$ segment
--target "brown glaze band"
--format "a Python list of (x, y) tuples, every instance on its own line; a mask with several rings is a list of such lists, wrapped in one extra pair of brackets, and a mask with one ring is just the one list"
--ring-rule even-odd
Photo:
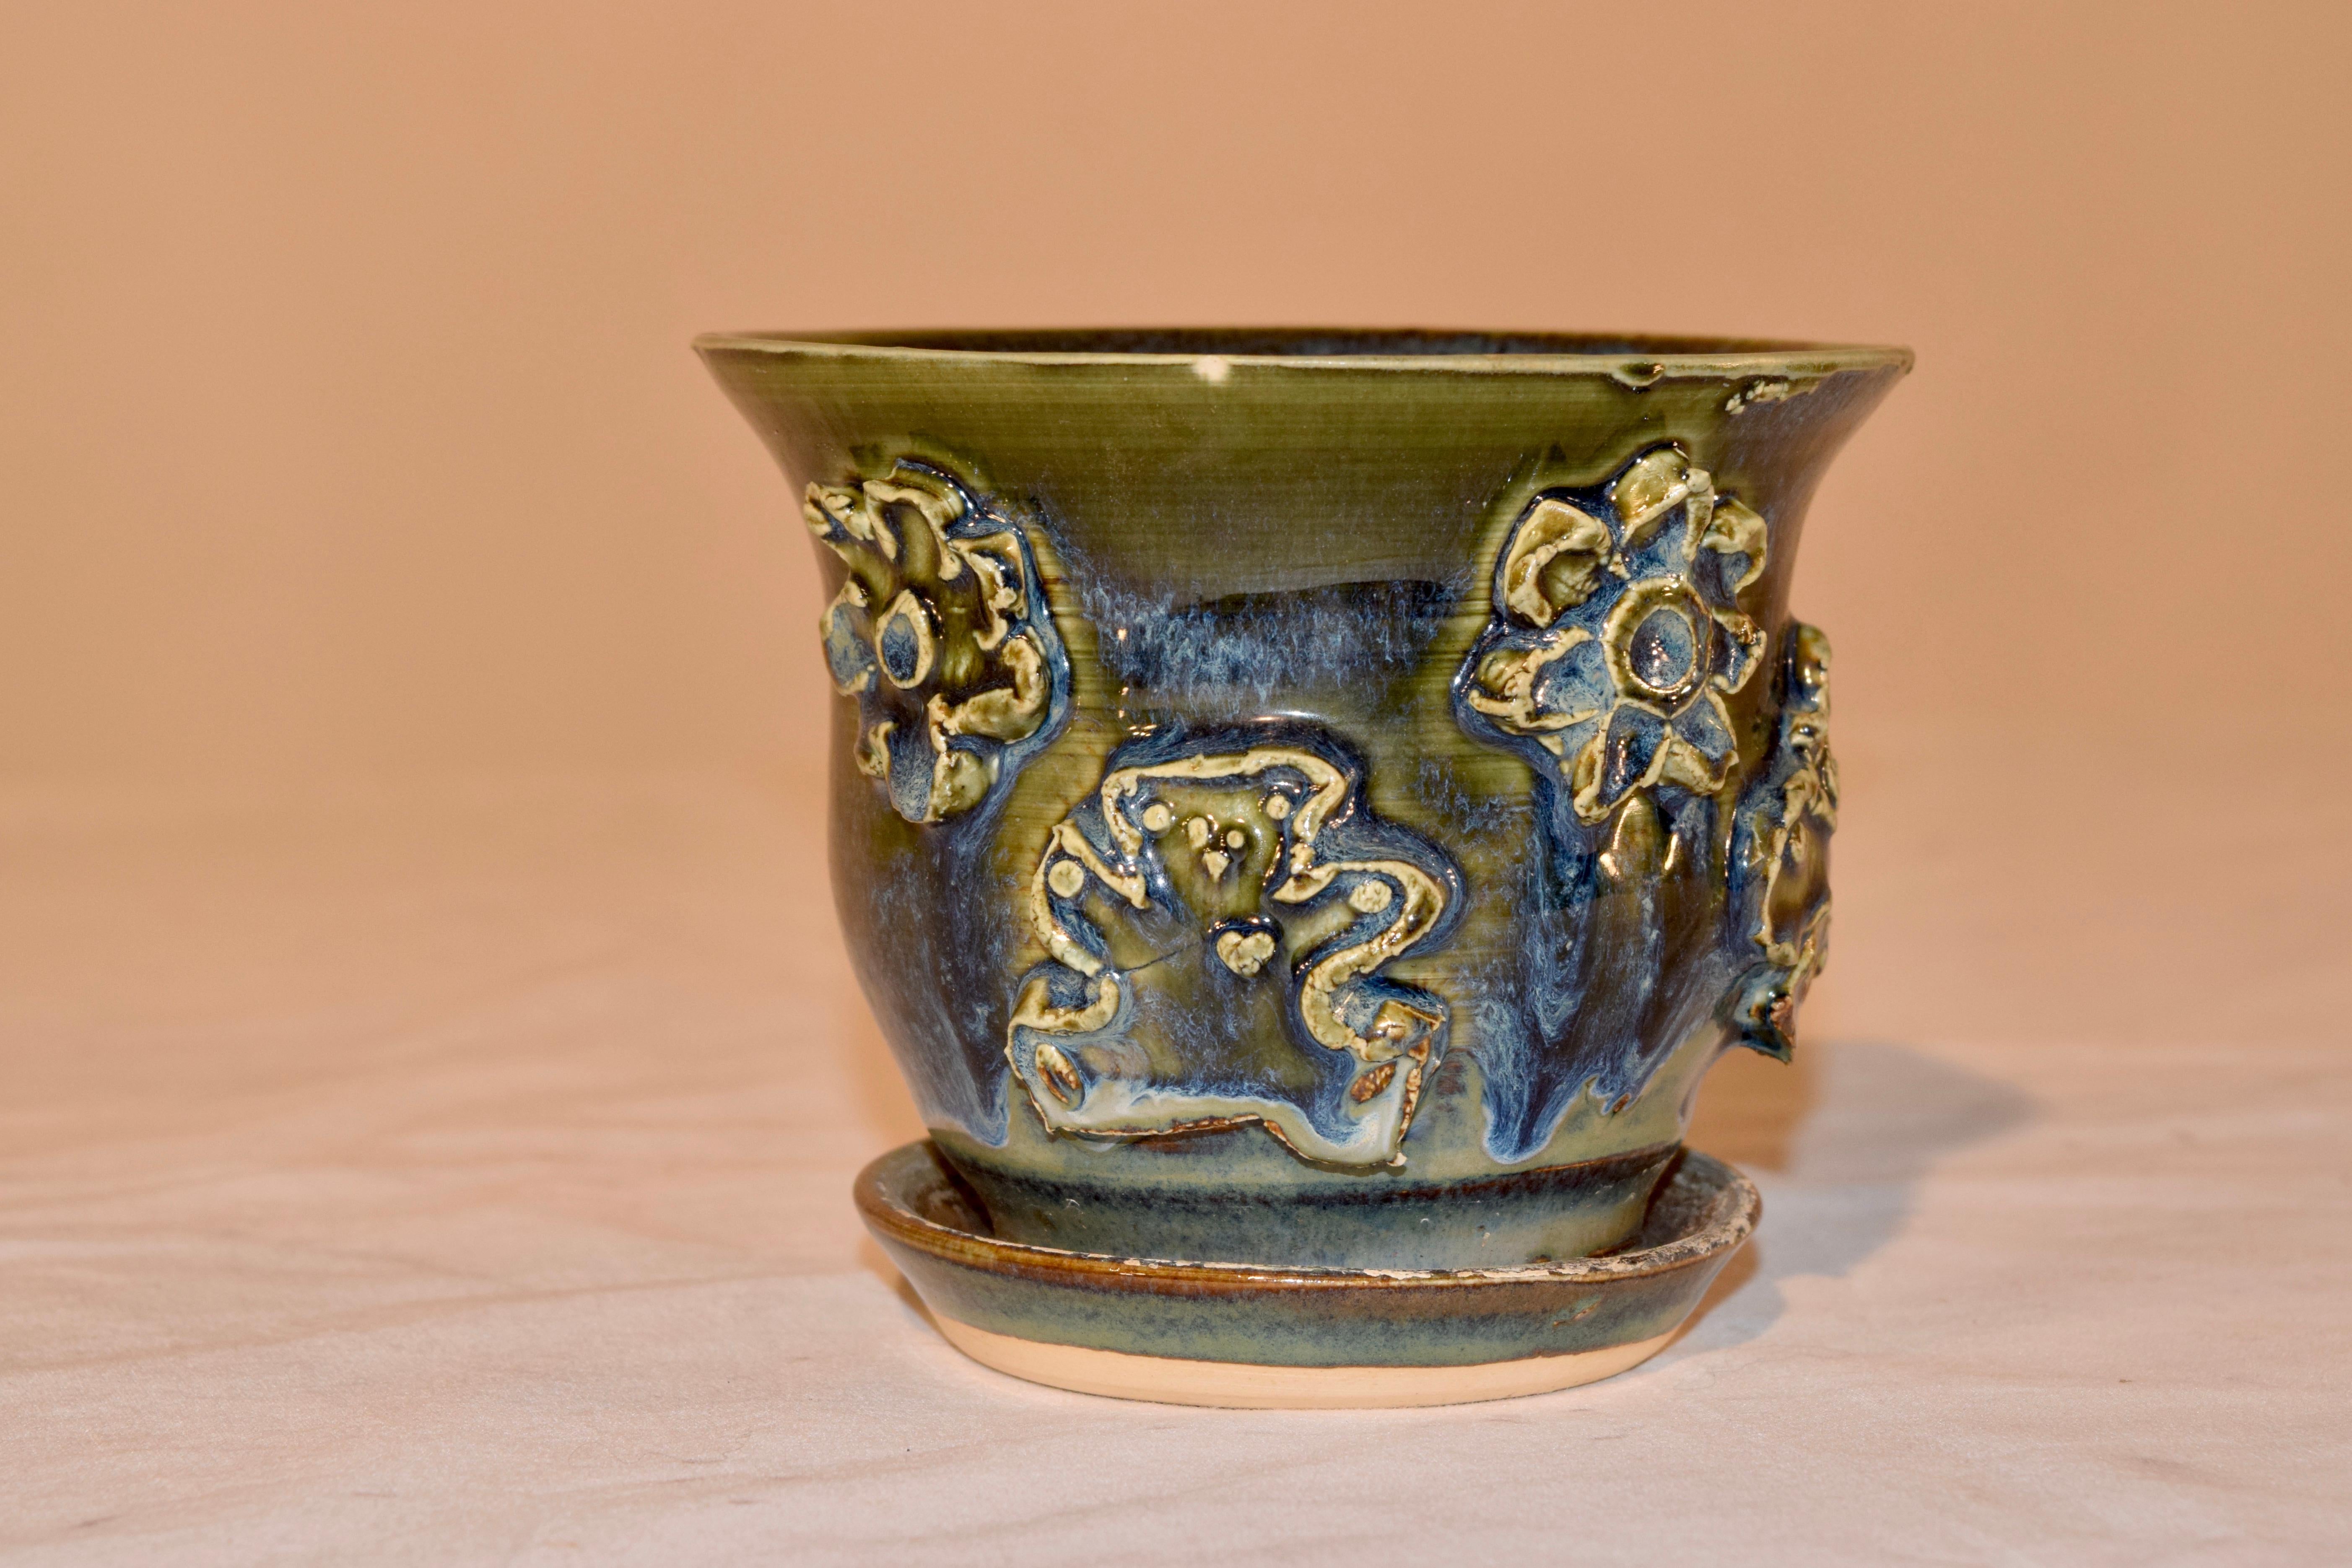
[[(1635, 1245), (1612, 1255), (1496, 1268), (1451, 1270), (1288, 1268), (1255, 1264), (1160, 1260), (1076, 1252), (1000, 1239), (979, 1232), (980, 1218), (932, 1145), (926, 1142), (892, 1151), (866, 1166), (855, 1184), (855, 1200), (866, 1223), (885, 1238), (951, 1264), (1045, 1283), (1087, 1284), (1131, 1292), (1171, 1295), (1421, 1291), (1610, 1283), (1659, 1276), (1711, 1263), (1744, 1243), (1761, 1214), (1760, 1194), (1738, 1170), (1696, 1151), (1685, 1151), (1664, 1183)], [(914, 1206), (945, 1207), (932, 1194), (963, 1211), (953, 1225), (918, 1212)], [(1686, 1212), (1701, 1201), (1711, 1208), (1703, 1218)], [(907, 1168), (918, 1159), (929, 1166), (929, 1173)]]

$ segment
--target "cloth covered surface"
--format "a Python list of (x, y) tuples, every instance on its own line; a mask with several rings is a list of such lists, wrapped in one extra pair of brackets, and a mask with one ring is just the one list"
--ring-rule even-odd
[[(2034, 1005), (2035, 919), (2102, 932), (2052, 974), (2089, 974), (2167, 906), (1988, 920), (1932, 832), (1862, 834), (1841, 948), (1792, 1067), (1734, 1053), (1708, 1083), (1692, 1142), (1741, 1164), (1765, 1191), (1764, 1225), (1678, 1342), (1614, 1381), (1528, 1400), (1398, 1413), (1239, 1413), (1115, 1403), (1016, 1383), (946, 1346), (852, 1215), (846, 1187), (865, 1159), (919, 1131), (834, 932), (812, 793), (703, 779), (459, 784), (266, 804), (16, 803), (0, 820), (0, 1554), (41, 1563), (1402, 1562), (2305, 1562), (2352, 1554), (2352, 1058), (2326, 1012), (2325, 943), (2277, 971), (2176, 976), (2187, 1026), (2101, 1038), (2063, 983)], [(2322, 858), (2239, 871), (2245, 897), (2321, 906), (2343, 868)], [(2010, 994), (1977, 1009), (1944, 978), (1969, 973)], [(2114, 986), (2116, 1016), (2151, 1003)]]

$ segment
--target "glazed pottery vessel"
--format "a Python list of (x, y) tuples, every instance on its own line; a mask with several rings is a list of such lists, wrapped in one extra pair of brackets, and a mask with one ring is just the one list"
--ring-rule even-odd
[(1827, 462), (1910, 363), (1903, 350), (1542, 335), (1188, 330), (705, 338), (699, 351), (787, 473), (826, 576), (818, 641), (833, 684), (833, 882), (850, 951), (963, 1213), (993, 1245), (1086, 1256), (1296, 1270), (1489, 1270), (1558, 1267), (1636, 1241), (1675, 1166), (1696, 1085), (1728, 1045), (1787, 1056), (1795, 1007), (1827, 952), (1826, 851), (1838, 796), (1828, 745), (1828, 643), (1787, 608), (1803, 510)]

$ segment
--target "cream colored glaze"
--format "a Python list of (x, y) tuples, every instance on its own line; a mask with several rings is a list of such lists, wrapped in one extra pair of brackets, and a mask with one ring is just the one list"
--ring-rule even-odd
[(1081, 1393), (1133, 1400), (1214, 1407), (1286, 1409), (1394, 1408), (1474, 1403), (1551, 1392), (1598, 1381), (1629, 1370), (1653, 1356), (1674, 1337), (1674, 1330), (1639, 1342), (1586, 1351), (1459, 1366), (1374, 1366), (1303, 1367), (1159, 1357), (1013, 1338), (934, 1313), (935, 1322), (950, 1343), (982, 1364), (1026, 1381)]

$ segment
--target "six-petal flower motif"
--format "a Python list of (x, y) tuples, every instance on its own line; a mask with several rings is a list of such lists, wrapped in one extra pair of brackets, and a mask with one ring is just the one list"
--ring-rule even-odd
[(1635, 791), (1666, 783), (1705, 795), (1721, 789), (1737, 755), (1737, 737), (1725, 697), (1745, 686), (1759, 663), (1764, 638), (1753, 620), (1736, 607), (1737, 595), (1764, 571), (1767, 531), (1763, 518), (1730, 495), (1717, 495), (1711, 476), (1669, 444), (1646, 451), (1598, 493), (1552, 490), (1536, 496), (1515, 525), (1496, 573), (1495, 622), (1471, 652), (1455, 681), (1460, 703), (1495, 729), (1536, 749), (1559, 774), (1579, 821), (1601, 824)]

